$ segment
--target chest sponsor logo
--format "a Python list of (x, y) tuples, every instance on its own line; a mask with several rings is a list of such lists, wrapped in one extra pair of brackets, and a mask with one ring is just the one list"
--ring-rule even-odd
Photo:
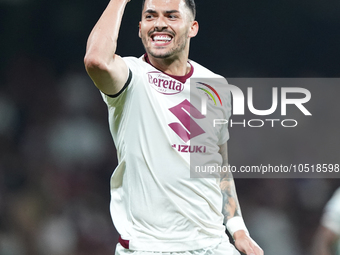
[(158, 92), (162, 94), (168, 95), (172, 95), (180, 93), (184, 88), (184, 84), (170, 77), (159, 71), (153, 71), (147, 73), (147, 78), (150, 85)]
[(171, 129), (186, 143), (191, 139), (195, 137), (205, 133), (205, 131), (196, 123), (194, 119), (203, 119), (206, 117), (200, 113), (198, 109), (193, 106), (187, 99), (186, 99), (179, 104), (169, 109), (178, 119), (181, 123), (176, 122), (168, 124)]
[(173, 144), (172, 147), (173, 148), (180, 152), (189, 153), (206, 153), (207, 149), (206, 146), (192, 145), (187, 145)]

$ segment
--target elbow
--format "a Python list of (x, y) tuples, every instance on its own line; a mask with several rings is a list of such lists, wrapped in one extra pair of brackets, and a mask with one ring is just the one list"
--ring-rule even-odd
[(86, 71), (91, 75), (91, 74), (105, 71), (107, 69), (106, 66), (107, 66), (104, 61), (95, 56), (91, 54), (86, 54), (84, 58), (84, 63)]

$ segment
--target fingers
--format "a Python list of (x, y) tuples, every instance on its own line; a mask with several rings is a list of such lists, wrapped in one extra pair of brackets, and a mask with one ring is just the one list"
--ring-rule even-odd
[(248, 246), (250, 247), (245, 248), (244, 253), (247, 255), (257, 255), (252, 247)]
[(263, 251), (260, 247), (254, 246), (252, 247), (250, 246), (246, 248), (244, 252), (245, 252), (246, 255), (264, 255)]
[(264, 255), (264, 254), (263, 250), (259, 247), (255, 241), (248, 236), (245, 238), (235, 240), (235, 244), (236, 248), (247, 255)]
[(251, 243), (252, 248), (254, 252), (254, 255), (264, 255), (264, 252), (256, 242), (250, 237)]
[(263, 250), (259, 247), (258, 246), (254, 246), (253, 249), (253, 253), (250, 253), (250, 255), (264, 255), (264, 254)]
[(251, 239), (250, 242), (249, 246), (246, 250), (246, 254), (249, 255), (264, 255), (264, 253), (262, 249), (257, 245), (255, 241), (250, 238)]

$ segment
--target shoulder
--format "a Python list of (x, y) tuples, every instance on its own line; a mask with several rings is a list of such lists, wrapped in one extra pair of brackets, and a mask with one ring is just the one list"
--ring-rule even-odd
[(134, 81), (138, 76), (140, 78), (144, 76), (147, 73), (155, 70), (154, 67), (149, 64), (144, 60), (143, 56), (136, 58), (138, 57), (133, 57), (127, 56), (129, 57), (123, 57), (124, 62), (125, 62), (132, 73), (132, 77)]
[(138, 57), (127, 56), (122, 58), (128, 66), (130, 68), (141, 68), (145, 65), (147, 65), (147, 63), (141, 58), (143, 57), (137, 58)]
[(203, 66), (192, 60), (189, 60), (190, 64), (194, 67), (194, 71), (193, 75), (194, 77), (205, 78), (221, 78), (225, 79), (224, 77), (220, 75), (213, 72), (207, 68)]
[(148, 67), (153, 67), (145, 61), (144, 56), (143, 54), (142, 56), (138, 57), (131, 56), (127, 56), (122, 58), (128, 65), (135, 65), (139, 67), (143, 67), (147, 68)]
[(221, 75), (215, 73), (203, 66), (194, 61), (190, 60), (190, 64), (194, 67), (194, 72), (191, 78), (195, 79), (199, 83), (208, 86), (211, 90), (213, 86), (213, 88), (218, 89), (221, 93), (222, 94), (228, 97), (230, 97), (230, 86), (227, 81), (226, 78)]

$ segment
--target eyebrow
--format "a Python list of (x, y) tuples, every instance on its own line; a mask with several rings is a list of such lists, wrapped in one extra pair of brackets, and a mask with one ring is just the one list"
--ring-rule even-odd
[(179, 13), (179, 11), (177, 10), (168, 10), (170, 11), (166, 11), (164, 12), (168, 14), (173, 13)]
[[(164, 12), (167, 14), (175, 13), (179, 13), (179, 11), (177, 10), (169, 10)], [(157, 13), (155, 10), (149, 9), (147, 10), (143, 13), (148, 13), (152, 14)]]
[(144, 12), (145, 13), (156, 13), (156, 11), (151, 9), (149, 9)]

